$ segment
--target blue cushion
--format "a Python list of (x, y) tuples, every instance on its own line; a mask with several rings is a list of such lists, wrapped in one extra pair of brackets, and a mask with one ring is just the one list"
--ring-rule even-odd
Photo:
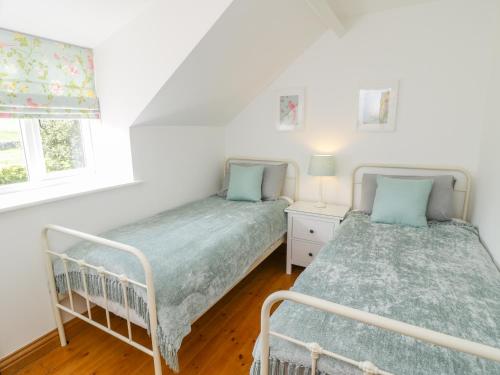
[(262, 195), (262, 183), (264, 168), (263, 166), (241, 166), (232, 164), (230, 167), (230, 177), (228, 190), (226, 199), (236, 201), (261, 201)]
[(426, 212), (430, 193), (432, 189), (433, 182), (431, 179), (419, 180), (413, 180), (390, 178), (379, 176), (377, 178), (377, 187), (373, 210), (371, 217), (372, 222), (405, 225), (416, 227), (423, 227), (427, 226)]

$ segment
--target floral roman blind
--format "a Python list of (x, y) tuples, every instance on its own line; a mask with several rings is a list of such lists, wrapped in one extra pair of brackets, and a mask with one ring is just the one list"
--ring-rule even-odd
[(99, 103), (95, 92), (93, 54), (92, 50), (72, 45), (5, 30), (0, 28), (0, 117), (29, 118), (100, 118)]

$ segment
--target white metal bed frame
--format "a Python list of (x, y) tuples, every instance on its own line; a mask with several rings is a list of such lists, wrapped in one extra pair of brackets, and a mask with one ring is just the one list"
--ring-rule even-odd
[[(229, 170), (230, 163), (237, 163), (239, 162), (252, 164), (254, 163), (277, 164), (287, 163), (288, 166), (285, 184), (282, 190), (282, 196), (286, 198), (290, 198), (293, 200), (297, 200), (299, 193), (299, 188), (300, 184), (299, 167), (295, 161), (287, 159), (265, 159), (259, 158), (239, 157), (236, 156), (226, 159), (224, 171), (224, 177)], [(292, 169), (289, 167), (292, 166)], [(289, 173), (292, 172), (292, 175)]]
[[(263, 305), (261, 312), (261, 349), (260, 356), (261, 360), (260, 375), (269, 375), (270, 336), (274, 336), (305, 348), (310, 352), (311, 360), (311, 374), (316, 374), (318, 360), (321, 354), (349, 364), (359, 369), (366, 375), (392, 375), (392, 373), (380, 369), (370, 361), (358, 361), (324, 349), (316, 342), (304, 342), (281, 333), (270, 331), (270, 317), (272, 308), (277, 302), (288, 301), (305, 305), (346, 318), (420, 340), (429, 343), (498, 362), (500, 362), (500, 349), (479, 343), (470, 341), (384, 317), (311, 296), (291, 291), (279, 291), (268, 296)], [(425, 175), (434, 175), (445, 172), (462, 175), (461, 187), (455, 188), (456, 192), (464, 196), (460, 211), (462, 220), (466, 220), (467, 216), (470, 192), (471, 180), (469, 172), (461, 168), (456, 168), (429, 166), (396, 165), (376, 164), (364, 164), (355, 168), (352, 175), (352, 207), (355, 208), (355, 188), (362, 183), (357, 181), (357, 173), (362, 169), (399, 171), (395, 175), (407, 174), (408, 171), (418, 171), (429, 172)]]
[(353, 209), (357, 208), (356, 196), (356, 189), (361, 187), (362, 181), (358, 179), (358, 174), (364, 170), (371, 173), (398, 175), (417, 175), (432, 176), (442, 174), (452, 174), (457, 181), (454, 187), (454, 205), (457, 216), (464, 220), (468, 218), (471, 184), (471, 175), (466, 169), (459, 167), (440, 166), (418, 165), (396, 164), (378, 164), (372, 163), (359, 165), (352, 171), (352, 177), (351, 206)]
[[(67, 342), (61, 312), (63, 311), (92, 325), (122, 341), (149, 355), (153, 358), (155, 375), (162, 375), (161, 357), (157, 340), (157, 315), (155, 293), (151, 265), (143, 253), (138, 249), (128, 245), (57, 225), (46, 225), (42, 232), (42, 250), (45, 257), (53, 312), (60, 340), (61, 346), (66, 346)], [(141, 263), (145, 277), (145, 284), (132, 279), (123, 274), (119, 275), (110, 271), (99, 265), (94, 265), (79, 259), (74, 259), (63, 253), (55, 252), (50, 249), (48, 235), (50, 231), (59, 233), (86, 241), (105, 246), (134, 255)], [(129, 284), (142, 288), (146, 291), (149, 316), (149, 323), (151, 342), (151, 349), (133, 340), (129, 307), (126, 292)], [(111, 328), (109, 303), (105, 285), (106, 278), (113, 278), (118, 280), (121, 286), (127, 324), (127, 336), (121, 334)], [(91, 301), (87, 288), (85, 275), (87, 270), (92, 270), (98, 273), (105, 303), (106, 326), (92, 319)], [(224, 171), (228, 169), (230, 163), (235, 162), (272, 164), (287, 163), (293, 175), (287, 174), (287, 182), (293, 182), (288, 194), (290, 199), (294, 199), (298, 196), (299, 176), (299, 169), (297, 163), (291, 160), (284, 160), (257, 158), (234, 157), (226, 159)], [(68, 272), (68, 262), (76, 263), (79, 267), (83, 288), (83, 295), (86, 305), (87, 317), (75, 309), (73, 292)], [(53, 257), (61, 259), (65, 273), (69, 300), (69, 307), (61, 304), (57, 292), (52, 264)], [(264, 252), (252, 265), (221, 297), (225, 295), (285, 241), (285, 235), (270, 246)], [(195, 321), (214, 305), (217, 301), (193, 320)], [(287, 194), (285, 185), (282, 191), (283, 195)]]

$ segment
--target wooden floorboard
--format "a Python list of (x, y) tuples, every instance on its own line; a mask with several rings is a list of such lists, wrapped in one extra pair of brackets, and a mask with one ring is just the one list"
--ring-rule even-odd
[[(301, 268), (294, 268), (292, 275), (285, 275), (285, 246), (284, 244), (193, 325), (191, 333), (184, 339), (179, 355), (181, 375), (204, 374), (234, 375), (248, 374), (252, 359), (252, 348), (259, 333), (260, 321), (260, 309), (265, 298), (274, 291), (288, 289), (293, 283), (300, 272)], [(21, 370), (18, 374), (153, 374), (153, 367), (151, 357), (90, 325), (83, 322), (78, 322), (78, 329), (73, 328), (67, 347), (53, 350)], [(150, 340), (145, 330), (134, 326), (133, 333), (134, 339), (141, 343), (146, 343)], [(112, 325), (125, 334), (126, 325), (124, 320), (114, 316)], [(96, 307), (93, 311), (93, 317), (104, 322), (104, 311)], [(174, 374), (164, 365), (164, 374)]]

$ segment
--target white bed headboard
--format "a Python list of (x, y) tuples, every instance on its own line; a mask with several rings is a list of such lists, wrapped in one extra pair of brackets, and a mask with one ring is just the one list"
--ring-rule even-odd
[(224, 170), (224, 177), (229, 169), (230, 163), (246, 163), (253, 164), (257, 163), (262, 164), (279, 164), (286, 163), (288, 164), (286, 180), (281, 194), (283, 196), (290, 198), (295, 201), (299, 195), (299, 169), (298, 165), (295, 161), (287, 159), (256, 158), (246, 157), (230, 157), (226, 159)]
[(455, 167), (428, 166), (414, 165), (379, 164), (364, 164), (356, 167), (352, 174), (352, 189), (351, 208), (356, 209), (360, 208), (362, 175), (368, 173), (401, 176), (424, 176), (447, 175), (454, 175), (456, 182), (454, 189), (454, 216), (463, 220), (467, 220), (471, 182), (471, 176), (469, 172), (463, 168)]

